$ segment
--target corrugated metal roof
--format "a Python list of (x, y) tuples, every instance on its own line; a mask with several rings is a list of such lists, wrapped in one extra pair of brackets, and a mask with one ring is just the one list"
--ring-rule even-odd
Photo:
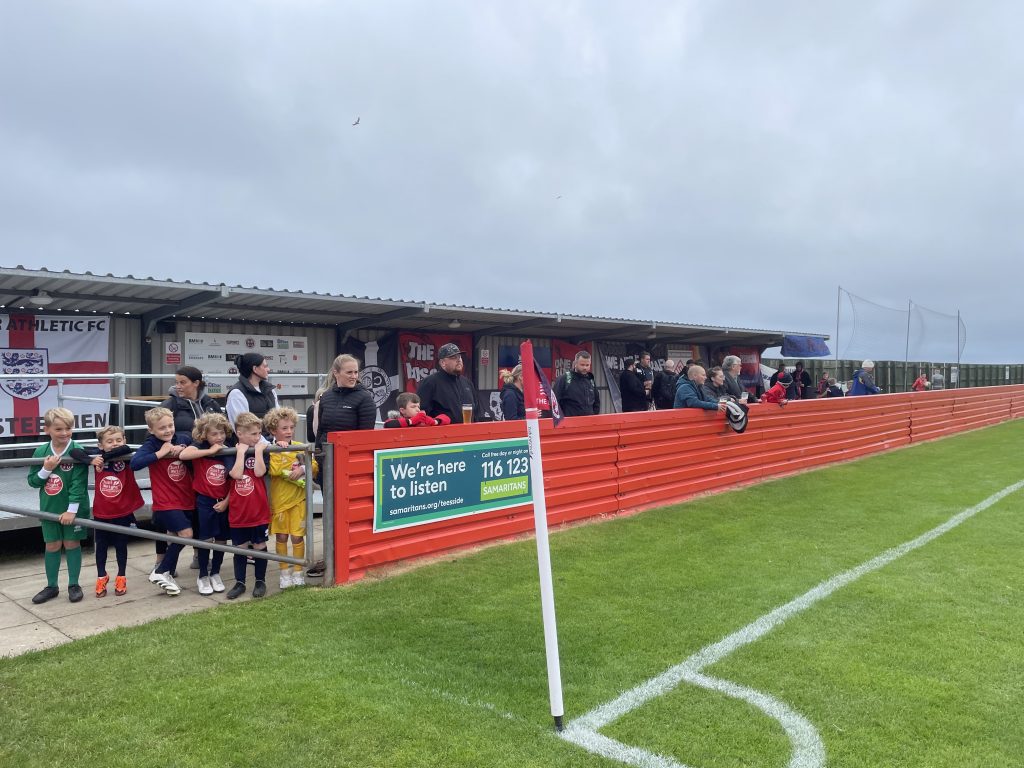
[[(377, 298), (160, 279), (149, 277), (79, 274), (68, 271), (33, 270), (21, 267), (0, 269), (0, 305), (7, 310), (20, 309), (67, 313), (99, 313), (140, 317), (147, 326), (177, 318), (340, 326), (343, 331), (364, 328), (421, 330), (428, 331), (455, 330), (480, 334), (510, 333), (584, 340), (604, 339), (674, 341), (703, 344), (777, 344), (790, 332), (683, 323), (675, 321), (631, 319), (447, 304), (412, 300)], [(31, 299), (43, 291), (53, 300), (43, 307)], [(829, 337), (825, 334), (800, 332), (804, 335)]]

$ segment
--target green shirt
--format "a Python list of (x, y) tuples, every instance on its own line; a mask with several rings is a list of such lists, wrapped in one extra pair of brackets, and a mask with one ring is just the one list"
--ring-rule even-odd
[[(39, 489), (39, 504), (42, 511), (58, 514), (67, 512), (71, 503), (78, 502), (79, 506), (77, 516), (88, 517), (90, 513), (90, 505), (88, 493), (88, 465), (75, 462), (71, 459), (70, 450), (82, 447), (72, 440), (62, 455), (62, 460), (45, 481), (38, 474), (42, 467), (37, 465), (29, 466), (28, 481), (30, 486)], [(51, 448), (51, 442), (34, 450), (33, 458), (45, 458), (56, 453)]]

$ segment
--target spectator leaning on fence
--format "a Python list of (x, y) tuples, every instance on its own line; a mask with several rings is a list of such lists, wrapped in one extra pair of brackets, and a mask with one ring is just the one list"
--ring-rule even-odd
[(59, 522), (41, 520), (41, 528), (45, 545), (44, 562), (47, 585), (31, 599), (35, 605), (52, 599), (59, 594), (58, 581), (62, 547), (67, 561), (68, 581), (68, 597), (71, 602), (80, 602), (84, 595), (79, 583), (82, 557), (81, 542), (87, 535), (87, 529), (75, 523), (76, 518), (90, 518), (87, 465), (73, 462), (70, 455), (71, 449), (82, 449), (72, 438), (75, 417), (70, 410), (63, 408), (51, 408), (44, 413), (44, 432), (50, 439), (48, 443), (36, 449), (32, 458), (43, 458), (42, 467), (29, 466), (28, 485), (39, 490), (39, 507), (41, 511), (59, 515)]
[(390, 418), (383, 423), (383, 428), (388, 429), (427, 426), (444, 426), (452, 424), (450, 420), (444, 413), (435, 418), (421, 410), (421, 402), (417, 393), (403, 392), (396, 397), (397, 412), (393, 411), (389, 413)]
[[(124, 430), (119, 426), (107, 426), (97, 431), (98, 447), (70, 451), (75, 460), (91, 463), (95, 471), (93, 516), (98, 520), (125, 528), (136, 527), (134, 512), (143, 506), (144, 501), (127, 457), (133, 452), (126, 442)], [(97, 571), (96, 598), (106, 597), (108, 591), (109, 577), (106, 566), (109, 547), (113, 545), (118, 570), (114, 586), (116, 596), (125, 595), (127, 590), (126, 574), (129, 537), (127, 533), (119, 533), (96, 529), (95, 534), (95, 558)]]
[[(230, 536), (226, 510), (229, 488), (225, 457), (218, 455), (228, 444), (234, 434), (225, 416), (219, 413), (210, 413), (202, 415), (196, 422), (192, 430), (193, 444), (181, 450), (180, 459), (191, 461), (198, 522), (198, 539), (225, 544)], [(197, 554), (199, 575), (197, 579), (197, 588), (200, 594), (205, 595), (226, 591), (220, 574), (225, 552), (199, 548)]]
[[(173, 415), (167, 408), (155, 407), (146, 412), (145, 419), (150, 433), (131, 460), (131, 469), (136, 472), (148, 466), (152, 494), (153, 526), (158, 531), (188, 538), (192, 538), (191, 515), (196, 506), (190, 467), (180, 460), (180, 454), (191, 442), (191, 435), (175, 432)], [(181, 590), (174, 577), (179, 555), (183, 548), (183, 544), (169, 543), (163, 556), (149, 577), (150, 582), (162, 588), (168, 595), (179, 595)]]
[[(287, 556), (289, 538), (292, 545), (292, 556), (298, 559), (305, 559), (306, 499), (305, 467), (302, 461), (303, 454), (297, 450), (271, 453), (267, 462), (270, 479), (269, 497), (271, 514), (270, 532), (275, 538), (275, 550), (278, 555)], [(275, 447), (303, 447), (303, 443), (293, 441), (298, 415), (293, 409), (279, 407), (270, 411), (263, 419), (265, 430), (271, 434)], [(282, 561), (279, 565), (279, 585), (282, 589), (306, 584), (300, 566), (295, 564), (294, 569)], [(315, 476), (316, 466), (315, 459), (312, 468)]]
[[(192, 366), (182, 366), (175, 371), (175, 385), (170, 389), (168, 398), (159, 405), (172, 411), (176, 432), (191, 434), (196, 420), (206, 413), (224, 413), (223, 409), (215, 400), (205, 393), (206, 387), (201, 370)], [(194, 531), (199, 529), (198, 510), (193, 510), (190, 522)], [(191, 566), (194, 569), (199, 568), (199, 557), (200, 549), (195, 549)], [(158, 553), (166, 552), (166, 542), (158, 542)]]
[(687, 369), (687, 379), (681, 379), (678, 383), (674, 403), (674, 408), (698, 408), (709, 410), (726, 411), (726, 403), (713, 399), (709, 399), (704, 393), (702, 388), (707, 378), (704, 367), (694, 364)]
[(739, 357), (734, 355), (729, 355), (724, 358), (721, 366), (724, 374), (724, 384), (727, 394), (737, 400), (740, 400), (745, 390), (739, 380), (739, 376), (741, 368), (741, 361)]
[[(269, 444), (262, 438), (263, 422), (253, 414), (242, 412), (233, 425), (238, 442), (234, 458), (228, 455), (226, 464), (231, 482), (228, 497), (228, 516), (231, 542), (236, 547), (262, 552), (267, 550), (267, 526), (271, 523), (268, 495), (263, 478), (267, 470), (264, 453)], [(246, 575), (247, 559), (245, 555), (233, 554), (233, 563), (236, 582), (226, 594), (227, 599), (235, 600), (246, 591)], [(254, 558), (255, 581), (252, 594), (253, 598), (262, 598), (266, 593), (265, 579), (268, 561), (263, 558)], [(249, 449), (253, 449), (253, 455), (246, 455)]]
[(869, 360), (865, 360), (860, 368), (855, 371), (853, 375), (853, 384), (849, 394), (853, 396), (876, 394), (880, 393), (881, 389), (875, 384), (873, 377), (875, 365), (873, 361)]
[(786, 394), (793, 385), (793, 380), (791, 375), (782, 371), (774, 383), (760, 398), (760, 402), (765, 403), (774, 403), (783, 406), (790, 401)]
[(725, 385), (725, 377), (724, 372), (720, 366), (715, 366), (710, 371), (707, 380), (703, 386), (706, 395), (710, 398), (717, 400), (730, 397)]

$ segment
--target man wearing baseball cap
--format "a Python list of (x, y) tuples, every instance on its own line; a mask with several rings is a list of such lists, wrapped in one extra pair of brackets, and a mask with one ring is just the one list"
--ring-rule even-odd
[(462, 410), (464, 404), (473, 405), (473, 422), (480, 420), (480, 409), (474, 385), (463, 376), (464, 365), (463, 354), (457, 344), (449, 342), (441, 346), (438, 352), (438, 370), (436, 370), (419, 383), (417, 391), (421, 401), (421, 410), (431, 416), (436, 418), (442, 414), (446, 414), (452, 423), (463, 423)]

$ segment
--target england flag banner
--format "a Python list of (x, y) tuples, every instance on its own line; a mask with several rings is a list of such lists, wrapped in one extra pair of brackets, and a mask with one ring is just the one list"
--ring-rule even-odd
[[(57, 406), (57, 377), (62, 374), (104, 374), (109, 372), (108, 351), (109, 318), (104, 316), (77, 317), (22, 314), (0, 314), (0, 373), (5, 375), (0, 380), (0, 438), (16, 436), (34, 436), (43, 434), (43, 416), (47, 410)], [(69, 400), (63, 406), (75, 413), (75, 429), (97, 429), (108, 424), (109, 403)], [(69, 379), (64, 382), (64, 394), (69, 396), (107, 398), (111, 396), (109, 378)]]

